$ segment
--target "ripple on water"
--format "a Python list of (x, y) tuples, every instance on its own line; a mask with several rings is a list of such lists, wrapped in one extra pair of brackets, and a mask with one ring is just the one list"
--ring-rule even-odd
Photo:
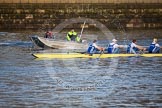
[[(80, 59), (82, 58), (65, 60), (67, 59), (40, 60), (36, 60), (31, 56), (31, 52), (27, 47), (23, 47), (19, 45), (17, 46), (0, 46), (0, 87), (0, 103), (1, 107), (70, 107), (68, 108), (75, 107), (109, 107), (162, 107), (162, 68), (162, 58), (157, 57), (153, 58), (139, 57), (134, 57), (98, 59)], [(19, 40), (16, 36), (11, 37), (14, 39), (11, 41)], [(29, 42), (25, 39), (19, 38), (22, 40)], [(26, 44), (22, 43), (26, 46)]]

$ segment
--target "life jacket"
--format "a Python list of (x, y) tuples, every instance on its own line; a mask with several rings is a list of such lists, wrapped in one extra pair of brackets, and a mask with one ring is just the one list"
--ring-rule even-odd
[(115, 44), (111, 44), (113, 45), (109, 44), (108, 47), (107, 52), (109, 53), (113, 53), (114, 48), (113, 48)]
[(68, 32), (67, 37), (68, 42), (69, 41), (73, 40), (74, 42), (76, 40), (77, 42), (76, 36), (77, 38), (77, 33), (75, 32), (70, 32), (72, 31)]
[(96, 49), (93, 45), (93, 44), (94, 43), (90, 44), (87, 50), (87, 53), (92, 54), (96, 51)]
[(132, 44), (133, 43), (128, 44), (127, 51), (127, 53), (131, 53), (131, 49), (135, 51), (136, 53), (138, 50), (139, 49), (135, 47), (131, 48), (131, 44)]
[(150, 43), (149, 52), (150, 53), (160, 53), (160, 47), (156, 47), (156, 45), (157, 44), (153, 43), (151, 45)]

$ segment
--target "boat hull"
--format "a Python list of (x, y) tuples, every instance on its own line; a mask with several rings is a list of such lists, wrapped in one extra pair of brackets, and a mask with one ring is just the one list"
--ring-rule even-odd
[(135, 56), (150, 57), (162, 57), (162, 54), (95, 54), (91, 55), (87, 54), (75, 53), (36, 53), (31, 55), (35, 56), (33, 57), (40, 58), (105, 58), (120, 57), (131, 57)]
[(79, 43), (70, 41), (58, 40), (57, 40), (46, 38), (41, 37), (37, 36), (32, 36), (30, 37), (33, 42), (34, 43), (39, 47), (43, 48), (47, 48), (60, 49), (85, 49), (83, 50), (87, 49), (88, 45), (87, 43)]

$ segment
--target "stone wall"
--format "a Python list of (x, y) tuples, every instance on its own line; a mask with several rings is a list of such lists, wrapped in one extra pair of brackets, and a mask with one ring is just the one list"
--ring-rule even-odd
[(162, 0), (0, 0), (0, 3), (162, 3)]
[[(162, 3), (110, 3), (7, 3), (7, 0), (2, 0), (6, 3), (0, 3), (0, 29), (38, 29), (42, 27), (45, 28), (53, 28), (57, 26), (59, 24), (67, 19), (80, 17), (84, 17), (94, 19), (104, 24), (108, 27), (110, 28), (114, 28), (118, 27), (119, 24), (123, 26), (125, 28), (162, 28)], [(24, 0), (13, 0), (11, 1), (14, 2), (21, 2)], [(73, 25), (73, 27), (78, 27), (77, 25)], [(35, 0), (28, 0), (30, 2)], [(34, 1), (39, 1), (40, 2), (40, 0), (36, 0)], [(44, 0), (47, 1), (49, 0)]]

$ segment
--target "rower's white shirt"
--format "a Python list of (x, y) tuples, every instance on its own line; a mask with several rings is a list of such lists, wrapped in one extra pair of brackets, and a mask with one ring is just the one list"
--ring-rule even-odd
[(137, 49), (137, 45), (136, 44), (132, 42), (131, 44), (131, 48), (136, 47)]
[(94, 44), (93, 42), (92, 47), (93, 45), (96, 49), (98, 47), (95, 42)]
[(152, 42), (153, 45), (154, 43), (156, 47), (160, 47), (161, 46), (157, 43)]
[(119, 45), (116, 43), (113, 42), (109, 44), (114, 46), (112, 47), (114, 48), (119, 48)]

